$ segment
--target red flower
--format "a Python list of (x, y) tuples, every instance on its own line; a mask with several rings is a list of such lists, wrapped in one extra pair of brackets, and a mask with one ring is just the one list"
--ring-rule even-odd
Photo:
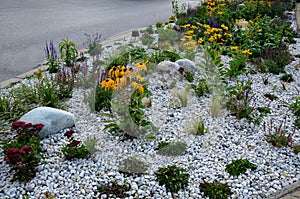
[(6, 152), (6, 156), (5, 161), (8, 163), (15, 163), (21, 161), (21, 160), (23, 156), (24, 154), (25, 156), (25, 151), (21, 150), (23, 149), (13, 148), (9, 148)]
[(177, 70), (182, 74), (184, 72), (184, 68), (182, 67), (181, 67)]
[(69, 145), (70, 147), (74, 147), (78, 146), (81, 142), (82, 141), (76, 140), (72, 140), (72, 141)]
[(17, 127), (26, 128), (25, 122), (19, 121), (14, 121), (11, 126), (12, 129), (19, 128)]
[(32, 123), (28, 123), (24, 125), (26, 126), (25, 127), (28, 129), (32, 127), (33, 126)]
[(26, 153), (27, 153), (33, 150), (33, 147), (31, 146), (24, 146), (20, 149), (22, 150)]
[(41, 129), (45, 126), (44, 125), (40, 123), (41, 124), (37, 124), (33, 125), (36, 129), (37, 130), (43, 130)]
[(69, 138), (73, 135), (74, 131), (72, 129), (68, 130), (68, 131), (64, 133), (64, 137), (65, 136)]

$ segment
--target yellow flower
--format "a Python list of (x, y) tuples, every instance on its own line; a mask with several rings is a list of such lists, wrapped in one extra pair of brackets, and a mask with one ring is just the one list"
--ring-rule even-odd
[(228, 27), (226, 25), (222, 24), (221, 26), (224, 30), (228, 30)]
[(143, 86), (139, 84), (136, 82), (131, 82), (132, 87), (136, 90), (137, 90), (141, 93), (145, 92), (144, 91), (144, 90)]
[(232, 37), (232, 34), (228, 33), (225, 33), (224, 36)]
[(267, 2), (268, 7), (271, 8), (271, 4), (272, 6), (271, 2)]
[(210, 41), (208, 42), (213, 42), (215, 38), (212, 36), (208, 39)]
[(197, 26), (193, 25), (189, 28), (196, 29), (197, 29)]
[(144, 77), (140, 76), (142, 75), (137, 74), (136, 77), (136, 78), (139, 82), (143, 82), (144, 81)]
[(102, 89), (103, 87), (105, 90), (108, 89), (113, 89), (115, 87), (115, 83), (114, 80), (111, 79), (111, 78), (107, 78), (101, 82)]
[(109, 71), (108, 73), (110, 77), (114, 79), (118, 77), (120, 75), (119, 71), (119, 67), (115, 66), (113, 66)]
[(197, 22), (195, 23), (199, 26), (201, 26), (203, 25), (199, 22)]
[(194, 31), (192, 30), (190, 30), (184, 33), (187, 35), (190, 35), (194, 33)]
[(127, 69), (125, 69), (125, 76), (127, 77), (131, 77), (135, 76), (135, 71), (131, 68)]
[(191, 36), (186, 36), (186, 38), (190, 39), (194, 38)]
[(126, 77), (122, 76), (119, 76), (116, 80), (117, 89), (118, 88), (125, 86), (127, 81), (126, 82)]
[(249, 50), (243, 50), (242, 53), (245, 54), (251, 55), (253, 53)]
[(233, 50), (238, 50), (238, 46), (230, 46), (230, 49)]
[(222, 15), (223, 13), (224, 12), (220, 11), (216, 14)]
[(140, 62), (138, 63), (136, 63), (136, 65), (137, 69), (143, 71), (147, 71), (147, 67), (144, 63)]
[(198, 41), (199, 44), (202, 44), (203, 43), (203, 39), (201, 38), (199, 38)]
[(257, 32), (262, 32), (262, 29), (258, 29)]

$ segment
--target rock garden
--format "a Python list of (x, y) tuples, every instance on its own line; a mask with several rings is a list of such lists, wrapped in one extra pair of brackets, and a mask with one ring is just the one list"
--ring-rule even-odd
[(133, 31), (122, 39), (108, 44), (102, 44), (101, 34), (87, 34), (86, 49), (79, 51), (76, 44), (65, 38), (57, 45), (52, 41), (47, 41), (45, 48), (47, 71), (37, 71), (34, 75), (0, 90), (0, 137), (1, 143), (0, 198), (133, 198), (176, 198), (180, 199), (199, 198), (221, 199), (226, 198), (267, 198), (300, 179), (300, 37), (295, 31), (295, 3), (278, 1), (205, 1), (201, 4), (180, 5), (172, 0), (172, 15), (167, 22), (158, 22), (154, 25)]

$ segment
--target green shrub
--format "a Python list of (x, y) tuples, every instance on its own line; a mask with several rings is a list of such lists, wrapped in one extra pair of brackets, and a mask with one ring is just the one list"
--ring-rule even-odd
[(156, 179), (159, 183), (160, 187), (161, 186), (165, 185), (167, 191), (174, 193), (178, 192), (181, 189), (183, 189), (188, 186), (188, 183), (189, 175), (186, 169), (177, 167), (178, 166), (173, 165), (172, 166), (164, 167), (155, 172)]
[(300, 115), (300, 97), (298, 97), (295, 102), (290, 105), (290, 108), (294, 113), (298, 118)]
[(61, 57), (62, 61), (64, 62), (67, 67), (71, 67), (74, 66), (75, 61), (78, 54), (77, 45), (73, 42), (72, 42), (67, 39), (63, 39), (63, 41), (59, 43), (59, 50)]
[(191, 86), (194, 91), (196, 96), (199, 97), (203, 96), (205, 93), (209, 93), (209, 89), (207, 83), (205, 79), (200, 79), (198, 80), (198, 84), (199, 85), (191, 84)]
[(292, 74), (283, 74), (280, 79), (281, 80), (285, 82), (290, 82), (294, 81), (293, 76)]
[(248, 168), (249, 169), (254, 170), (258, 167), (256, 165), (250, 162), (246, 159), (239, 159), (237, 160), (233, 160), (231, 164), (226, 165), (225, 171), (232, 175), (233, 176), (237, 176), (241, 174), (245, 174)]
[(231, 190), (227, 184), (223, 184), (216, 181), (209, 183), (204, 181), (203, 183), (200, 183), (200, 191), (204, 193), (204, 196), (209, 197), (209, 199), (225, 199), (229, 198), (230, 195), (234, 193), (231, 192)]
[(113, 181), (114, 182), (110, 182), (109, 185), (104, 185), (98, 186), (98, 190), (100, 194), (99, 198), (100, 197), (104, 194), (108, 195), (109, 196), (113, 195), (114, 196), (120, 198), (124, 198), (129, 196), (130, 195), (124, 192), (126, 192), (130, 191), (131, 187), (127, 182), (124, 182), (123, 185), (119, 185), (118, 183)]

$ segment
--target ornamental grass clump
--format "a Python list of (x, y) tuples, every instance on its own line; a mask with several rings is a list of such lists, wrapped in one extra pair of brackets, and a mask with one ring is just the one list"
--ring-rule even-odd
[(11, 166), (11, 170), (14, 171), (13, 181), (17, 180), (22, 181), (28, 181), (35, 177), (37, 171), (36, 166), (37, 168), (39, 162), (42, 157), (39, 138), (39, 134), (44, 126), (43, 124), (35, 124), (27, 123), (19, 121), (14, 121), (11, 126), (11, 131), (17, 133), (15, 140), (10, 141), (4, 140), (2, 149), (5, 155), (4, 158), (5, 162)]

